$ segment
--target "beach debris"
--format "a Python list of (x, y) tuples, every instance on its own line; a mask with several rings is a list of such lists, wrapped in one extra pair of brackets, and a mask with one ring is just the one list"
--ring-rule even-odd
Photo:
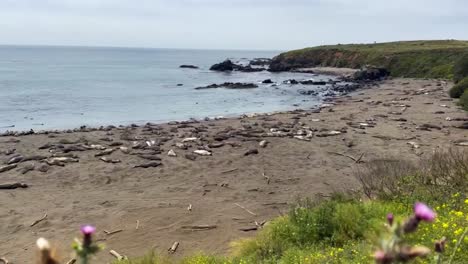
[(74, 258), (70, 259), (66, 264), (75, 264), (76, 263), (76, 259)]
[(235, 203), (235, 205), (244, 210), (250, 214), (254, 216), (258, 216), (257, 215), (248, 209), (241, 205), (237, 203)]
[(361, 154), (359, 158), (356, 158), (350, 155), (344, 154), (345, 153), (332, 152), (328, 152), (328, 153), (336, 155), (345, 157), (349, 158), (355, 162), (356, 163), (363, 163), (362, 159), (364, 155), (364, 153)]
[(269, 142), (267, 140), (263, 140), (259, 142), (259, 146), (263, 148), (265, 148), (268, 144)]
[(48, 171), (50, 168), (50, 166), (46, 164), (42, 164), (36, 169), (39, 171), (44, 173)]
[(173, 244), (168, 250), (169, 253), (174, 254), (177, 250), (179, 246), (180, 243), (178, 242), (174, 242)]
[(2, 173), (13, 169), (17, 167), (17, 164), (9, 164), (11, 165), (1, 166), (0, 169), (0, 173)]
[(187, 229), (193, 231), (202, 231), (216, 229), (217, 227), (217, 225), (194, 225), (190, 226), (184, 226), (180, 227), (183, 229)]
[(127, 257), (123, 255), (120, 254), (114, 250), (110, 250), (109, 253), (113, 256), (119, 261), (122, 261), (127, 259)]
[(108, 155), (112, 154), (115, 150), (116, 149), (111, 148), (110, 149), (106, 149), (96, 154), (95, 153), (95, 157), (105, 156)]
[(167, 154), (169, 157), (177, 157), (177, 155), (173, 149), (170, 149)]
[(194, 153), (201, 156), (212, 156), (212, 152), (205, 150), (195, 150)]
[(152, 162), (146, 163), (134, 166), (134, 168), (151, 168), (158, 167), (162, 165), (162, 163), (154, 161)]
[(119, 163), (122, 161), (118, 159), (110, 159), (106, 157), (101, 157), (100, 160), (107, 163), (111, 163), (116, 164), (114, 163)]
[(420, 147), (419, 144), (415, 143), (417, 142), (411, 141), (406, 143), (409, 145), (414, 149), (418, 149)]
[(28, 188), (28, 185), (24, 183), (9, 183), (5, 184), (0, 184), (0, 189), (7, 189), (5, 190), (11, 189), (24, 188)]
[(187, 209), (188, 211), (192, 211), (192, 204), (189, 204), (188, 208)]
[(122, 229), (119, 229), (111, 231), (103, 230), (103, 231), (106, 235), (110, 235), (122, 232), (123, 231), (125, 230)]
[(136, 223), (135, 230), (138, 230), (139, 229), (140, 221), (138, 220), (136, 220)]
[(182, 143), (193, 142), (197, 141), (198, 140), (200, 139), (196, 137), (187, 137), (189, 138), (184, 138), (182, 141)]
[(32, 222), (30, 226), (31, 227), (32, 227), (45, 220), (47, 217), (48, 216), (46, 212), (43, 217), (39, 219)]
[(234, 169), (227, 170), (220, 173), (224, 174), (236, 171), (238, 170), (238, 168), (234, 168)]
[(259, 153), (258, 149), (250, 149), (244, 153), (244, 157), (245, 156), (255, 155)]
[(122, 147), (119, 148), (121, 152), (125, 154), (129, 154), (130, 153), (130, 149), (127, 147), (120, 146)]
[(29, 172), (29, 171), (33, 171), (35, 169), (35, 165), (33, 164), (27, 164), (19, 171), (23, 174), (25, 174)]

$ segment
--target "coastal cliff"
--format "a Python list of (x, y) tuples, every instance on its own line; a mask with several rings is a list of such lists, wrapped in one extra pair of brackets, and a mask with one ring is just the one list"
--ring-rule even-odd
[(468, 53), (468, 41), (448, 40), (434, 40), (432, 41), (410, 41), (368, 44), (359, 44), (319, 46), (286, 52), (274, 57), (270, 65), (270, 71), (288, 71), (297, 69), (310, 67), (325, 66), (345, 68), (359, 68), (370, 65), (387, 69), (393, 77), (438, 78), (452, 79), (454, 66), (461, 54)]

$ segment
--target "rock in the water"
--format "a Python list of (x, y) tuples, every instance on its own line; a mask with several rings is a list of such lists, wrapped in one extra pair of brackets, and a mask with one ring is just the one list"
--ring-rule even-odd
[(259, 86), (253, 83), (242, 83), (238, 82), (236, 83), (228, 82), (224, 82), (226, 83), (218, 84), (213, 84), (206, 86), (198, 87), (194, 88), (197, 90), (208, 89), (218, 88), (237, 89), (249, 89), (256, 88)]
[(264, 84), (271, 84), (274, 82), (270, 79), (267, 79), (261, 82)]
[(244, 153), (244, 156), (255, 155), (259, 153), (258, 149), (252, 149), (248, 150), (248, 151)]
[(181, 65), (178, 67), (182, 68), (197, 69), (200, 67), (193, 65)]
[(210, 67), (210, 70), (215, 71), (233, 71), (236, 66), (231, 60), (226, 60), (220, 63), (214, 65)]

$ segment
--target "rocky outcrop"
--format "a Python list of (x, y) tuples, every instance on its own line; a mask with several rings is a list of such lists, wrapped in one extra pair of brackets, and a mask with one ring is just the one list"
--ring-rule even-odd
[(390, 75), (389, 71), (383, 68), (371, 67), (367, 67), (369, 68), (364, 68), (354, 74), (354, 79), (360, 81), (369, 81), (380, 80)]
[(256, 58), (252, 60), (249, 63), (249, 65), (258, 66), (267, 66), (271, 64), (272, 59), (268, 58)]
[(210, 67), (210, 70), (215, 71), (231, 71), (252, 72), (257, 72), (266, 70), (266, 68), (260, 67), (259, 67), (255, 64), (250, 64), (246, 66), (241, 65), (233, 63), (231, 60), (228, 59), (220, 63), (215, 64)]
[(214, 65), (210, 67), (210, 70), (215, 71), (232, 71), (239, 66), (235, 64), (230, 60), (228, 59), (220, 63)]
[(179, 68), (184, 68), (193, 69), (197, 69), (200, 67), (193, 65), (180, 65)]
[(199, 87), (195, 88), (196, 90), (209, 89), (218, 88), (237, 89), (248, 89), (257, 88), (258, 86), (258, 85), (251, 83), (242, 83), (238, 82), (236, 83), (228, 82), (224, 82), (226, 83), (218, 84), (213, 84), (206, 86)]

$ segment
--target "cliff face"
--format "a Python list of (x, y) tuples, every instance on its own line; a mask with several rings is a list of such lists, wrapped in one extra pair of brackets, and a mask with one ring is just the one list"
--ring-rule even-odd
[(270, 71), (287, 71), (301, 68), (322, 66), (352, 68), (359, 68), (368, 65), (385, 68), (390, 71), (392, 76), (409, 77), (453, 78), (453, 66), (461, 54), (468, 53), (468, 42), (451, 40), (443, 41), (421, 41), (399, 42), (372, 44), (322, 46), (283, 53), (274, 58), (270, 66)]

